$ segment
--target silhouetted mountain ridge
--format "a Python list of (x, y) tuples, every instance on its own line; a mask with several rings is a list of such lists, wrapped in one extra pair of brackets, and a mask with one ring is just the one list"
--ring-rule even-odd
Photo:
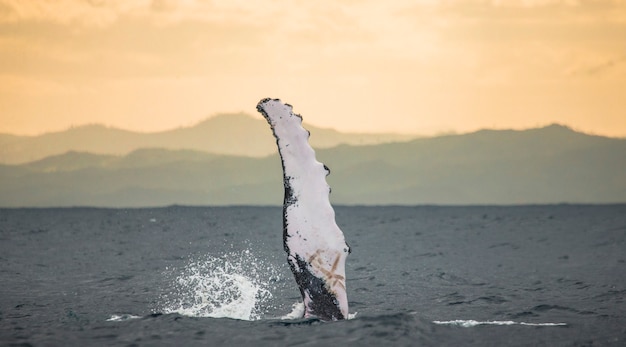
[[(347, 200), (351, 202), (405, 204), (426, 203), (459, 204), (592, 202), (626, 202), (626, 144), (626, 140), (586, 135), (561, 126), (551, 126), (545, 128), (522, 131), (480, 131), (468, 134), (414, 140), (409, 142), (358, 147), (341, 146), (329, 151), (324, 150), (317, 152), (333, 170), (334, 176), (329, 176), (329, 182), (337, 186), (343, 186), (350, 195), (344, 198), (342, 191), (335, 190), (338, 200)], [(378, 186), (370, 186), (374, 175)]]
[[(360, 146), (341, 145), (333, 148), (317, 150), (318, 159), (328, 165), (333, 173), (327, 179), (333, 188), (332, 201), (345, 204), (513, 204), (542, 203), (607, 203), (626, 202), (626, 140), (586, 135), (561, 126), (550, 126), (544, 128), (521, 131), (501, 130), (478, 131), (473, 133), (416, 139), (412, 141)], [(122, 156), (70, 152), (21, 165), (0, 165), (0, 206), (155, 206), (175, 204), (218, 205), (237, 204), (281, 204), (283, 195), (280, 160), (276, 153), (260, 158), (218, 155), (201, 151), (154, 148), (137, 150)]]
[[(118, 155), (124, 155), (141, 148), (187, 149), (210, 152), (217, 154), (261, 157), (276, 152), (275, 143), (266, 121), (241, 113), (239, 114), (223, 114), (212, 117), (193, 126), (152, 133), (143, 133), (111, 128), (96, 124), (75, 127), (64, 131), (49, 133), (37, 136), (18, 136), (0, 133), (0, 163), (9, 164), (20, 164), (71, 151)], [(312, 145), (317, 148), (328, 148), (342, 143), (351, 144), (368, 144), (406, 140), (416, 137), (411, 135), (381, 134), (365, 134), (343, 133), (334, 130), (305, 125), (316, 135), (311, 138)]]
[(34, 172), (44, 172), (75, 171), (89, 168), (112, 169), (116, 169), (126, 167), (143, 167), (160, 166), (177, 163), (192, 162), (205, 162), (224, 157), (201, 151), (187, 150), (172, 150), (156, 148), (142, 148), (134, 151), (126, 155), (122, 156), (94, 154), (93, 153), (72, 151), (60, 155), (56, 155), (32, 162), (19, 165)]

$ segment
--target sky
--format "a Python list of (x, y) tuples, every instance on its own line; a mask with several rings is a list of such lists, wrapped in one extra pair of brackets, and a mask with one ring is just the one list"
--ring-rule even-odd
[(615, 137), (626, 137), (626, 0), (326, 0), (314, 1), (292, 0), (0, 0), (0, 133), (32, 135), (95, 123), (136, 131), (151, 132), (193, 125), (218, 113), (245, 112), (256, 116), (255, 104), (264, 97), (279, 98), (289, 103), (312, 125), (353, 132), (391, 132), (427, 135), (452, 132), (468, 132), (483, 128), (522, 129), (560, 123), (580, 131)]

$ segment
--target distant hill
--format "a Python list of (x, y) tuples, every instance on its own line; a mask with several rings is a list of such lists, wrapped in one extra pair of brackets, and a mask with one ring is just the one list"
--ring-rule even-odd
[[(215, 154), (260, 157), (276, 152), (275, 141), (265, 120), (257, 119), (245, 114), (223, 114), (208, 119), (192, 127), (184, 127), (168, 131), (152, 133), (142, 133), (110, 128), (100, 125), (86, 125), (59, 132), (49, 133), (37, 136), (19, 136), (0, 133), (0, 164), (21, 164), (72, 151), (101, 154), (124, 155), (141, 148), (186, 149), (210, 152)], [(365, 134), (343, 133), (330, 129), (319, 128), (309, 125), (305, 126), (315, 135), (311, 137), (311, 144), (317, 148), (327, 148), (342, 144), (364, 145), (407, 140), (418, 136), (390, 134)]]
[[(317, 150), (318, 159), (328, 165), (333, 173), (327, 178), (333, 190), (331, 201), (341, 204), (530, 204), (557, 203), (626, 203), (626, 140), (586, 135), (558, 125), (521, 131), (505, 130), (501, 131), (485, 130), (463, 135), (452, 135), (418, 139), (407, 142), (357, 146), (346, 145)], [(193, 150), (141, 149), (122, 156), (70, 152), (21, 165), (0, 165), (0, 206), (8, 207), (27, 206), (158, 206), (174, 204), (209, 205), (242, 204), (281, 204), (283, 195), (280, 162), (277, 153), (259, 158), (219, 155)], [(270, 132), (262, 133), (273, 141)]]
[(335, 187), (336, 199), (347, 203), (386, 204), (503, 204), (554, 203), (607, 203), (626, 202), (626, 140), (586, 135), (558, 125), (553, 125), (544, 128), (521, 131), (503, 131), (485, 130), (463, 135), (455, 135), (416, 140), (404, 143), (357, 147), (341, 146), (331, 151), (319, 151), (319, 155), (333, 168), (333, 174), (328, 179), (331, 185)]

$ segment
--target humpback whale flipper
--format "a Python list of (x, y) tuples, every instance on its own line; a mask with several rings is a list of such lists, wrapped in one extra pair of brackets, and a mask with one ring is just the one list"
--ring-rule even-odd
[(260, 100), (256, 109), (264, 116), (270, 125), (275, 136), (282, 163), (285, 194), (283, 208), (283, 232), (284, 248), (288, 255), (288, 261), (302, 295), (305, 308), (305, 317), (317, 317), (324, 320), (339, 320), (348, 318), (348, 305), (345, 282), (345, 260), (350, 250), (344, 239), (344, 235), (335, 222), (335, 214), (329, 200), (330, 188), (325, 180), (330, 171), (326, 166), (316, 160), (314, 151), (308, 142), (309, 132), (302, 127), (302, 118), (292, 112), (292, 105), (283, 104), (279, 99), (268, 99)]

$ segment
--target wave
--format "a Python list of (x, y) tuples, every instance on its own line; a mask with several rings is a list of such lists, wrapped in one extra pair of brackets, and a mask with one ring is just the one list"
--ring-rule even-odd
[(511, 325), (534, 326), (543, 326), (547, 327), (558, 326), (567, 326), (567, 323), (530, 323), (526, 322), (504, 321), (487, 321), (465, 320), (452, 320), (448, 321), (433, 321), (433, 323), (440, 325), (451, 325), (464, 327), (468, 328), (483, 325), (490, 325), (507, 326)]

